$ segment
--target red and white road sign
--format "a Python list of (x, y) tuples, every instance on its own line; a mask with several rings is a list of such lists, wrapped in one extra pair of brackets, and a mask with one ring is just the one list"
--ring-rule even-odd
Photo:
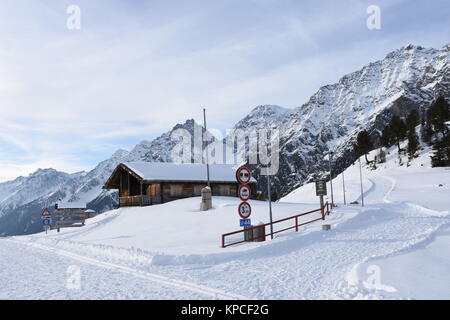
[(251, 173), (249, 169), (245, 167), (242, 167), (237, 170), (236, 175), (237, 181), (242, 184), (248, 184), (251, 180)]
[(239, 197), (242, 201), (246, 201), (250, 199), (251, 195), (251, 187), (248, 185), (240, 185), (238, 191), (238, 195)]
[(51, 217), (51, 214), (48, 209), (49, 208), (45, 208), (41, 214), (41, 218), (44, 219), (48, 219), (46, 218)]
[(239, 205), (238, 210), (239, 214), (242, 219), (246, 219), (250, 217), (251, 213), (251, 209), (252, 211), (250, 204), (247, 202), (243, 202)]

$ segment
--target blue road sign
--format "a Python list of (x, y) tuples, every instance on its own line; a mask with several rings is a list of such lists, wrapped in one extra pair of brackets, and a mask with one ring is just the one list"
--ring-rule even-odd
[(251, 219), (240, 219), (240, 226), (250, 226), (251, 224)]
[(48, 226), (46, 225), (51, 225), (51, 219), (42, 219), (43, 225)]

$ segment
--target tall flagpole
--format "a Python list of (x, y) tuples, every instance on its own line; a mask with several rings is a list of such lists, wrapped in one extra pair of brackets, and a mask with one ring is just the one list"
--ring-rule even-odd
[[(209, 162), (208, 147), (208, 143), (204, 141), (203, 142), (207, 143), (205, 144), (206, 158), (207, 178), (207, 185), (210, 189), (210, 179)], [(207, 138), (207, 134), (206, 117), (206, 112), (205, 108), (203, 108), (204, 120), (204, 133), (206, 136)]]

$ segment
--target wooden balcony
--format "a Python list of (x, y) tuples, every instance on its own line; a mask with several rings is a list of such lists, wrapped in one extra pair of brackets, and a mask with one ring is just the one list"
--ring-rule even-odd
[(131, 196), (119, 197), (119, 205), (120, 207), (139, 206), (147, 206), (160, 203), (160, 198), (159, 196), (155, 196), (153, 197), (148, 195), (144, 195), (142, 196), (138, 195), (136, 196)]

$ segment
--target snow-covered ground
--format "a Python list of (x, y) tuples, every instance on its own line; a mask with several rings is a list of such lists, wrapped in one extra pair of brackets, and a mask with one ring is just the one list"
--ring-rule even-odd
[[(325, 221), (333, 226), (330, 232), (321, 231), (322, 221), (300, 227), (299, 232), (289, 231), (277, 235), (274, 240), (261, 243), (247, 243), (222, 249), (220, 245), (220, 234), (240, 229), (236, 198), (213, 197), (213, 211), (199, 212), (200, 198), (193, 198), (145, 208), (125, 208), (114, 210), (88, 220), (86, 227), (18, 237), (0, 238), (0, 282), (3, 288), (0, 292), (0, 299), (31, 298), (102, 298), (203, 299), (214, 298), (237, 299), (289, 299), (450, 298), (450, 192), (450, 169), (430, 168), (429, 153), (425, 151), (408, 166), (398, 164), (398, 155), (394, 147), (387, 158), (387, 163), (373, 170), (363, 166), (363, 180), (365, 207), (361, 206), (358, 162), (345, 171), (346, 197), (347, 205), (343, 205), (342, 176), (338, 176), (333, 182), (335, 202), (338, 206)], [(319, 208), (313, 184), (308, 184), (294, 191), (273, 205), (274, 220)], [(267, 222), (269, 216), (267, 202), (252, 201), (252, 223)], [(80, 287), (69, 284), (77, 274), (74, 270), (80, 270)], [(291, 226), (287, 221), (276, 229)], [(318, 218), (317, 213), (303, 219)], [(360, 204), (348, 204), (356, 200)]]

